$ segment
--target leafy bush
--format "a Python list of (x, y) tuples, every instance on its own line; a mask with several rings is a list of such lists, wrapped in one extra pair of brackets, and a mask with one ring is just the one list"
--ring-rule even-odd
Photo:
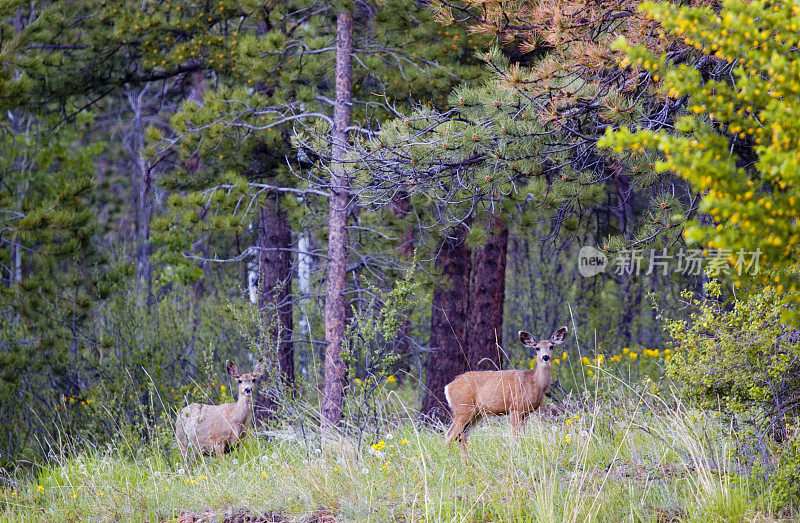
[(706, 407), (715, 408), (719, 406), (729, 413), (759, 412), (772, 431), (782, 430), (787, 416), (796, 416), (800, 397), (800, 383), (797, 376), (800, 371), (800, 345), (797, 338), (797, 332), (787, 327), (780, 319), (785, 307), (780, 304), (780, 299), (770, 287), (740, 300), (734, 299), (732, 308), (728, 308), (719, 299), (723, 290), (718, 282), (712, 281), (706, 287), (707, 297), (699, 297), (688, 291), (683, 294), (695, 310), (689, 320), (666, 321), (665, 327), (675, 342), (675, 352), (667, 367), (668, 376), (684, 384), (683, 395)]
[(404, 319), (411, 308), (415, 290), (417, 286), (412, 265), (405, 273), (403, 279), (396, 281), (391, 291), (382, 291), (364, 281), (373, 297), (368, 307), (360, 311), (354, 308), (352, 320), (347, 330), (345, 346), (342, 355), (350, 375), (350, 381), (346, 388), (345, 418), (357, 428), (360, 442), (365, 431), (373, 428), (378, 431), (379, 404), (387, 390), (385, 385), (397, 382), (394, 375), (401, 361), (401, 356), (397, 350), (397, 340), (401, 336)]
[(777, 291), (769, 286), (742, 299), (733, 298), (731, 307), (721, 300), (722, 288), (718, 281), (712, 281), (706, 287), (705, 298), (686, 291), (683, 295), (694, 310), (689, 320), (666, 320), (665, 326), (675, 343), (675, 353), (667, 365), (667, 375), (681, 385), (681, 393), (685, 398), (704, 407), (719, 409), (730, 417), (739, 429), (740, 449), (763, 478), (770, 478), (771, 493), (781, 504), (800, 496), (800, 477), (797, 473), (800, 457), (793, 432), (800, 416), (800, 333), (782, 323), (786, 307)]

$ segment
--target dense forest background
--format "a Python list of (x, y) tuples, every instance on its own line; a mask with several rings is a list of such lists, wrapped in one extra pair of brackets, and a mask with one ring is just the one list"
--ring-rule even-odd
[[(375, 395), (386, 388), (411, 396), (420, 421), (447, 420), (442, 386), (467, 369), (529, 368), (532, 356), (516, 339), (520, 329), (544, 338), (564, 324), (571, 330), (563, 361), (622, 362), (628, 378), (661, 378), (681, 335), (664, 323), (692, 319), (691, 294), (716, 302), (722, 315), (747, 293), (771, 292), (766, 302), (779, 305), (779, 335), (793, 332), (797, 276), (796, 123), (778, 121), (789, 142), (759, 137), (767, 117), (796, 101), (796, 42), (790, 34), (791, 5), (755, 3), (735, 8), (702, 1), (672, 7), (659, 18), (638, 8), (639, 2), (367, 1), (127, 1), (38, 2), (7, 0), (0, 7), (0, 464), (13, 470), (55, 455), (60, 437), (96, 446), (123, 435), (146, 439), (167, 428), (175, 410), (189, 401), (217, 402), (233, 399), (223, 375), (226, 358), (247, 369), (263, 358), (270, 366), (254, 408), (258, 428), (293, 423), (364, 427)], [(722, 31), (729, 39), (684, 35), (696, 9), (721, 14), (696, 31)], [(584, 245), (609, 258), (606, 270), (590, 277), (580, 273)], [(559, 372), (556, 396), (585, 387), (587, 373)], [(782, 369), (795, 377), (784, 397), (796, 398), (796, 347)], [(750, 47), (746, 20), (754, 18), (761, 24)], [(768, 71), (770, 52), (787, 59)], [(798, 405), (790, 401), (777, 418), (784, 420)], [(651, 265), (657, 255), (669, 256), (669, 265)], [(776, 9), (773, 19), (747, 10)], [(715, 361), (691, 369), (699, 376)], [(778, 178), (765, 161), (781, 166)]]

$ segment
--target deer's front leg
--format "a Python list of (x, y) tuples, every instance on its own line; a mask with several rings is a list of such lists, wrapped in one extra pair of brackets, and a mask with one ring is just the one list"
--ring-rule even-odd
[(215, 456), (219, 458), (223, 456), (225, 452), (226, 445), (225, 444), (225, 440), (216, 440), (212, 445), (212, 451)]
[(519, 411), (513, 409), (509, 414), (510, 418), (512, 431), (512, 435), (514, 438), (518, 438), (524, 433), (524, 429), (525, 415)]
[(520, 414), (519, 436), (522, 437), (525, 435), (526, 425), (529, 413), (525, 412), (524, 412)]

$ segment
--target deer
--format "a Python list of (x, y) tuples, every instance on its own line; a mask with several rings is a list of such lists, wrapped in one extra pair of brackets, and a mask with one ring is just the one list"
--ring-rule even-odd
[(238, 397), (236, 402), (217, 405), (193, 403), (183, 408), (178, 415), (175, 428), (175, 435), (180, 451), (185, 461), (189, 452), (204, 454), (214, 454), (218, 457), (232, 449), (246, 435), (246, 428), (251, 415), (253, 400), (253, 395), (257, 382), (265, 372), (264, 362), (258, 363), (253, 373), (243, 375), (234, 363), (226, 360), (226, 370), (228, 375), (238, 382)]
[(549, 339), (537, 341), (530, 333), (523, 331), (517, 333), (524, 346), (535, 350), (536, 360), (535, 370), (470, 371), (459, 375), (444, 387), (444, 391), (446, 399), (453, 414), (453, 420), (445, 436), (447, 445), (457, 440), (463, 457), (468, 455), (467, 439), (472, 428), (488, 415), (509, 415), (512, 429), (512, 434), (516, 439), (524, 432), (527, 416), (540, 407), (551, 384), (551, 367), (553, 347), (563, 342), (569, 329), (565, 326), (554, 332)]

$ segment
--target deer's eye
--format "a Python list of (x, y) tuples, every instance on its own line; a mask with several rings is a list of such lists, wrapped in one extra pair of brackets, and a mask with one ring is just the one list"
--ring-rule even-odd
[(237, 381), (240, 385), (242, 382), (242, 380), (241, 379), (237, 379)]

